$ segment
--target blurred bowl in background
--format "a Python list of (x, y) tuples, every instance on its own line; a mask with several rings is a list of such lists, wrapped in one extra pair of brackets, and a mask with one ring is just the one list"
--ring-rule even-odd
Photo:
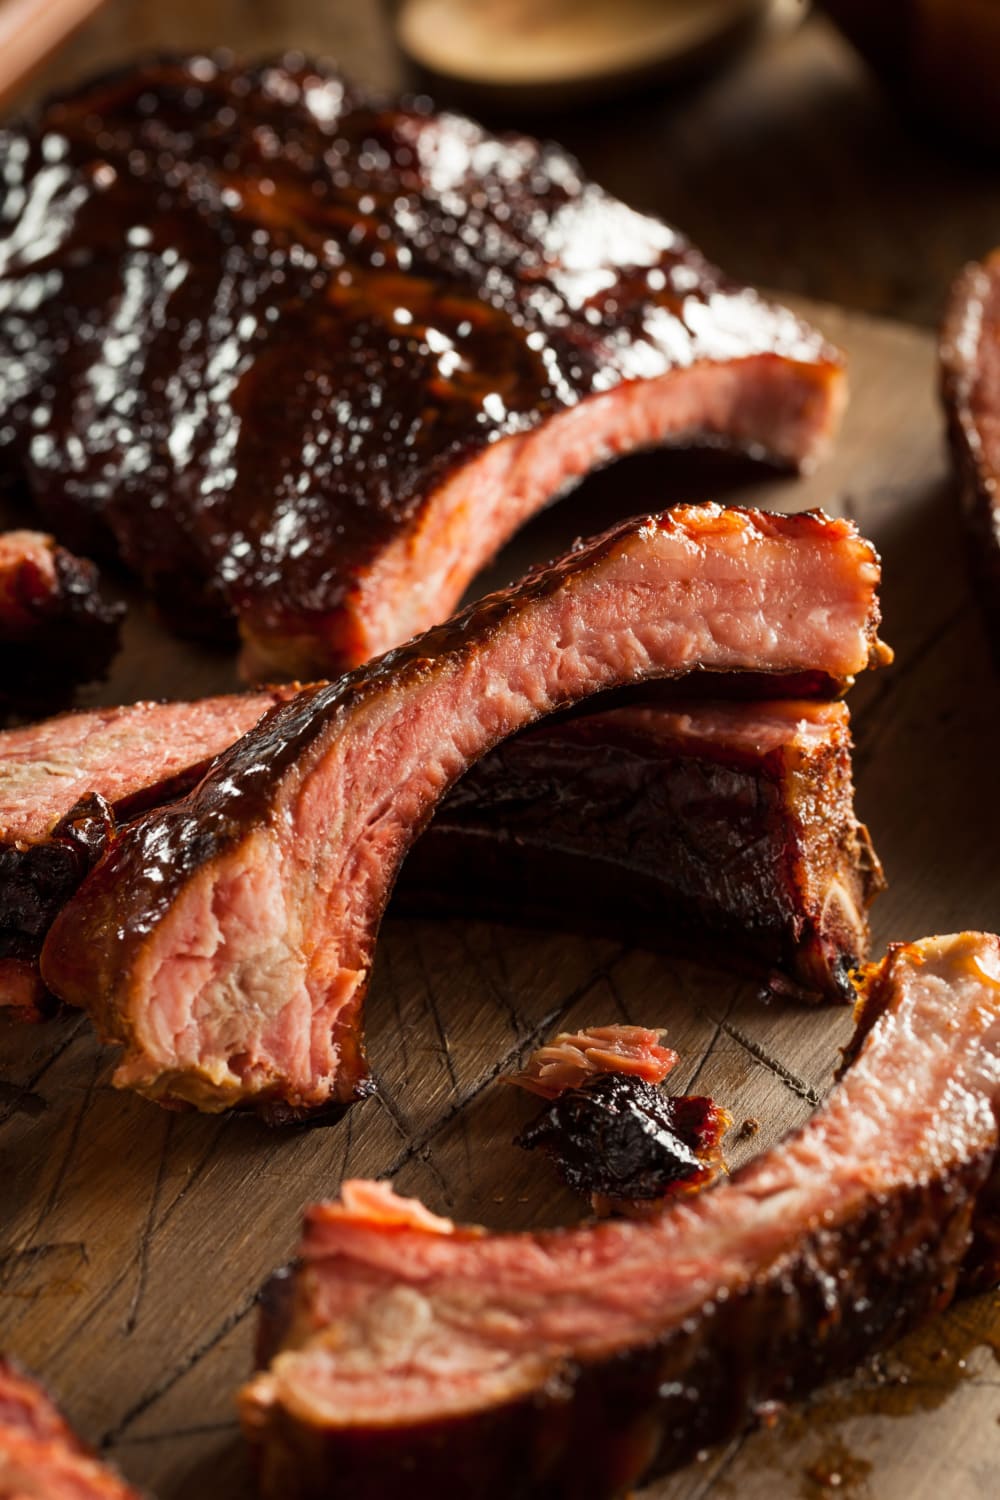
[(993, 149), (1000, 148), (1000, 0), (820, 0), (826, 10), (893, 91), (910, 109), (929, 117), (952, 132)]
[(805, 11), (803, 0), (394, 0), (394, 37), (404, 56), (439, 98), (498, 109), (555, 110), (668, 79), (708, 66), (761, 33), (797, 21)]

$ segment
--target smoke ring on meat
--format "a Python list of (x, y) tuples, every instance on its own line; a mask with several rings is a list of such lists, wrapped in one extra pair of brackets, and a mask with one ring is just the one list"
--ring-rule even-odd
[(651, 1473), (681, 1466), (703, 1447), (732, 1435), (764, 1402), (787, 1401), (842, 1373), (949, 1303), (958, 1289), (991, 1286), (1000, 1278), (998, 1123), (1000, 1115), (1000, 938), (969, 932), (895, 947), (865, 978), (850, 1066), (808, 1124), (716, 1186), (650, 1219), (521, 1234), (490, 1234), (442, 1220), (381, 1184), (344, 1183), (340, 1200), (308, 1209), (299, 1260), (262, 1329), (261, 1370), (241, 1393), (243, 1428), (258, 1458), (263, 1500), (363, 1494), (396, 1500), (419, 1491), (475, 1494), (488, 1500), (612, 1500)]
[[(430, 825), (406, 857), (394, 893), (394, 909), (575, 926), (733, 965), (805, 1000), (854, 1000), (850, 972), (869, 955), (868, 907), (883, 885), (880, 864), (854, 811), (849, 716), (844, 701), (805, 700), (670, 700), (560, 716), (506, 740), (463, 776), (437, 809)], [(0, 733), (0, 1015), (24, 1021), (52, 1013), (56, 1003), (41, 983), (37, 962), (50, 924), (120, 828), (143, 812), (175, 800), (196, 786), (212, 762), (271, 707), (295, 694), (291, 688), (185, 702), (145, 703), (68, 714)]]
[(350, 1101), (366, 1077), (360, 1015), (379, 922), (400, 861), (442, 797), (466, 768), (504, 738), (544, 715), (606, 688), (698, 672), (764, 674), (771, 694), (808, 673), (841, 684), (885, 652), (876, 639), (878, 560), (850, 523), (811, 513), (791, 517), (710, 506), (685, 507), (616, 528), (339, 682), (304, 690), (245, 735), (186, 799), (135, 822), (110, 849), (52, 925), (43, 953), (43, 977), (59, 998), (87, 1008), (102, 1034), (125, 1049), (114, 1080), (157, 1099), (217, 1110), (248, 1102), (298, 1111)]

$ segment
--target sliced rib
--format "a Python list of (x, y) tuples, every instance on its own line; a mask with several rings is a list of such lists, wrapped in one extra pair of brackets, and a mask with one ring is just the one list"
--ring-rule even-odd
[(607, 1500), (624, 1494), (648, 1472), (678, 1466), (707, 1444), (732, 1434), (762, 1402), (790, 1399), (843, 1372), (951, 1299), (965, 1273), (981, 1283), (997, 1279), (996, 1169), (1000, 1096), (1000, 939), (968, 933), (894, 948), (868, 978), (859, 1007), (858, 1054), (828, 1100), (806, 1127), (699, 1197), (651, 1219), (537, 1233), (496, 1235), (456, 1227), (378, 1184), (343, 1184), (341, 1200), (309, 1209), (297, 1269), (272, 1315), (283, 1328), (280, 1350), (242, 1392), (243, 1423), (261, 1465), (261, 1495), (289, 1500), (338, 1495), (392, 1500), (418, 1492), (471, 1493), (485, 1500)]
[(96, 566), (56, 545), (51, 537), (35, 531), (21, 530), (0, 533), (0, 655), (3, 665), (0, 675), (0, 709), (55, 704), (68, 697), (75, 685), (103, 677), (118, 646), (123, 607), (102, 598)]
[(618, 707), (540, 726), (511, 739), (468, 772), (450, 794), (402, 867), (394, 902), (408, 911), (433, 914), (461, 912), (559, 926), (576, 924), (744, 968), (803, 998), (853, 1000), (850, 971), (869, 954), (868, 907), (885, 884), (866, 829), (854, 815), (849, 714), (844, 703), (790, 700), (769, 702), (699, 702)]
[[(710, 700), (604, 709), (524, 731), (493, 750), (451, 789), (401, 867), (395, 908), (436, 915), (467, 913), (559, 925), (582, 920), (632, 939), (749, 969), (804, 998), (851, 999), (850, 971), (868, 956), (868, 907), (885, 883), (867, 831), (853, 811), (849, 715), (845, 704), (803, 699), (720, 703)], [(0, 733), (0, 1011), (33, 1020), (53, 1008), (37, 971), (37, 957), (52, 920), (103, 851), (116, 826), (180, 796), (201, 778), (210, 761), (276, 703), (292, 695), (292, 688), (175, 703), (142, 703), (70, 714)]]
[[(583, 920), (635, 940), (705, 956), (762, 974), (771, 985), (807, 998), (851, 998), (850, 969), (868, 955), (867, 908), (883, 885), (880, 864), (853, 810), (848, 713), (844, 704), (795, 699), (767, 703), (698, 701), (601, 710), (526, 731), (495, 749), (454, 786), (402, 866), (395, 906), (427, 914), (473, 914), (558, 925)], [(0, 734), (0, 1011), (33, 1020), (54, 1008), (38, 974), (37, 959), (50, 924), (120, 826), (147, 809), (175, 800), (196, 784), (212, 760), (293, 689), (168, 704), (145, 703), (69, 715)]]
[(138, 820), (119, 838), (54, 923), (43, 951), (43, 976), (57, 996), (87, 1009), (102, 1035), (125, 1048), (114, 1079), (157, 1099), (217, 1110), (247, 1101), (304, 1110), (355, 1097), (366, 1076), (360, 1014), (383, 908), (404, 855), (452, 783), (496, 743), (545, 715), (607, 688), (696, 672), (765, 674), (773, 688), (810, 670), (843, 681), (877, 657), (877, 559), (851, 524), (814, 513), (789, 517), (703, 506), (685, 507), (615, 529), (337, 683), (311, 688), (264, 717), (181, 803)]
[(52, 1008), (36, 967), (44, 937), (55, 916), (106, 847), (117, 825), (147, 809), (175, 799), (195, 785), (216, 755), (227, 748), (275, 704), (294, 696), (293, 688), (211, 698), (191, 703), (144, 703), (68, 714), (0, 733), (0, 1010), (24, 1019), (35, 1019)]
[(694, 438), (724, 441), (794, 466), (811, 463), (829, 443), (845, 396), (841, 356), (791, 313), (728, 281), (674, 230), (602, 193), (561, 149), (519, 136), (495, 137), (461, 116), (432, 113), (425, 103), (370, 100), (329, 70), (294, 59), (245, 68), (198, 57), (141, 63), (47, 105), (33, 124), (0, 133), (6, 189), (0, 208), (0, 421), (11, 469), (21, 472), (50, 526), (69, 541), (118, 550), (182, 632), (219, 633), (238, 620), (250, 675), (318, 677), (361, 662), (448, 616), (476, 572), (522, 523), (589, 469), (633, 448)]

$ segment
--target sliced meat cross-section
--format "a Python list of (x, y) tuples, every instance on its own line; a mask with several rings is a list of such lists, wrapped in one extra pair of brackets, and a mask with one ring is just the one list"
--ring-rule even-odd
[(701, 672), (764, 674), (772, 692), (812, 671), (842, 682), (877, 658), (877, 558), (851, 525), (816, 513), (788, 517), (705, 506), (680, 508), (612, 530), (404, 647), (332, 684), (309, 689), (265, 716), (181, 803), (141, 818), (122, 834), (55, 921), (43, 951), (43, 975), (57, 996), (88, 1009), (102, 1035), (124, 1047), (115, 1081), (157, 1098), (216, 1110), (243, 1103), (304, 1110), (355, 1097), (366, 1076), (360, 1014), (382, 912), (404, 854), (457, 777), (503, 738), (602, 689)]
[(970, 932), (895, 948), (868, 977), (860, 1005), (855, 1059), (825, 1104), (804, 1128), (718, 1185), (651, 1218), (530, 1234), (491, 1234), (455, 1226), (375, 1185), (344, 1183), (340, 1201), (310, 1208), (277, 1347), (264, 1352), (269, 1365), (242, 1392), (243, 1425), (258, 1457), (265, 1500), (366, 1496), (399, 1500), (418, 1492), (467, 1494), (490, 1500), (606, 1500), (624, 1495), (648, 1472), (677, 1466), (738, 1429), (762, 1402), (794, 1398), (855, 1364), (949, 1302), (962, 1282), (993, 1283), (998, 1277), (997, 1160), (1000, 1101), (1000, 939)]
[[(505, 741), (458, 782), (404, 863), (395, 897), (396, 910), (598, 926), (625, 938), (729, 962), (805, 999), (853, 999), (850, 970), (868, 956), (867, 906), (882, 887), (880, 865), (852, 806), (849, 716), (843, 702), (791, 700), (719, 703), (711, 700), (606, 709), (550, 722)], [(188, 702), (144, 703), (68, 715), (0, 734), (0, 1013), (26, 1020), (52, 1011), (36, 961), (51, 922), (120, 827), (142, 812), (176, 799), (195, 785), (212, 760), (294, 688)], [(655, 1037), (636, 1038), (637, 1060), (656, 1062)], [(589, 1059), (601, 1055), (600, 1037), (590, 1039)], [(623, 1043), (620, 1027), (608, 1047)]]
[(27, 1019), (42, 1013), (49, 1003), (36, 968), (43, 940), (52, 920), (103, 851), (117, 824), (183, 794), (196, 783), (212, 759), (254, 724), (268, 708), (294, 695), (294, 687), (206, 699), (193, 703), (144, 703), (65, 714), (42, 722), (0, 732), (0, 1009)]
[(555, 1099), (567, 1090), (578, 1088), (592, 1078), (615, 1072), (659, 1085), (678, 1061), (678, 1053), (663, 1044), (663, 1032), (640, 1026), (619, 1024), (593, 1027), (574, 1033), (561, 1033), (534, 1051), (521, 1071), (505, 1077), (504, 1081), (549, 1100)]

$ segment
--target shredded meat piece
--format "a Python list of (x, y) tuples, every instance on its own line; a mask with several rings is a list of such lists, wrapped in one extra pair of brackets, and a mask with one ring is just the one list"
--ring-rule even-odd
[(628, 1025), (612, 1025), (587, 1028), (577, 1033), (561, 1033), (531, 1054), (525, 1069), (503, 1080), (548, 1099), (553, 1099), (565, 1090), (579, 1088), (588, 1078), (605, 1073), (630, 1074), (654, 1084), (660, 1084), (678, 1061), (678, 1053), (662, 1045), (663, 1031)]

